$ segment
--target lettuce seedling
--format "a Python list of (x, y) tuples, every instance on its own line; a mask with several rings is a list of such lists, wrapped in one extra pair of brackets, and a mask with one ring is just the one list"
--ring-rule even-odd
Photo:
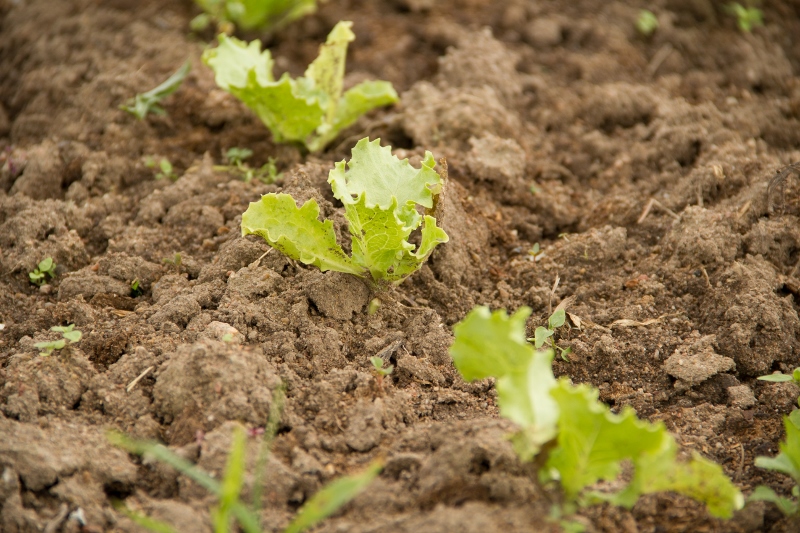
[[(313, 198), (298, 208), (291, 195), (270, 193), (250, 204), (242, 218), (242, 235), (258, 234), (272, 246), (291, 258), (319, 268), (323, 271), (333, 270), (371, 279), (379, 286), (391, 283), (397, 284), (421, 267), (437, 244), (448, 242), (448, 236), (432, 215), (418, 213), (418, 207), (431, 212), (442, 189), (442, 179), (436, 171), (433, 155), (427, 151), (420, 169), (412, 167), (407, 159), (401, 160), (391, 154), (391, 147), (381, 147), (378, 139), (371, 142), (365, 137), (353, 148), (350, 162), (341, 161), (330, 171), (328, 181), (331, 185), (334, 196), (344, 204), (352, 246), (352, 255), (348, 257), (337, 241), (331, 220), (319, 221), (319, 206)], [(417, 247), (409, 241), (410, 234), (421, 227), (420, 243)]]
[(267, 30), (274, 31), (293, 21), (316, 11), (316, 0), (195, 0), (196, 4), (205, 12), (191, 21), (192, 30), (201, 31), (206, 28), (211, 21), (216, 21), (218, 28), (232, 31), (231, 25), (235, 25), (243, 30)]
[[(586, 384), (575, 386), (567, 378), (555, 379), (551, 364), (555, 353), (551, 350), (535, 350), (525, 339), (525, 323), (532, 310), (523, 307), (510, 317), (503, 311), (491, 312), (485, 307), (478, 307), (454, 328), (455, 340), (450, 349), (455, 365), (466, 381), (494, 377), (501, 415), (516, 423), (520, 428), (511, 440), (521, 460), (530, 461), (543, 450), (548, 449), (540, 474), (543, 479), (560, 480), (567, 501), (566, 510), (575, 504), (588, 505), (605, 501), (631, 508), (642, 494), (664, 491), (673, 491), (705, 503), (710, 513), (718, 517), (728, 517), (743, 505), (743, 497), (719, 466), (695, 453), (690, 461), (677, 461), (677, 444), (662, 422), (653, 424), (638, 419), (633, 409), (627, 406), (617, 415), (598, 399), (598, 390)], [(621, 472), (623, 461), (631, 461), (635, 473), (626, 487), (614, 494), (590, 489), (599, 481), (615, 481)]]
[(144, 93), (138, 94), (119, 108), (130, 113), (142, 120), (151, 112), (157, 115), (166, 115), (165, 111), (159, 104), (161, 100), (178, 90), (178, 89), (189, 72), (192, 64), (187, 60), (182, 66), (165, 81), (153, 89)]
[(276, 82), (272, 75), (273, 61), (268, 49), (261, 52), (259, 40), (247, 44), (237, 39), (223, 35), (219, 35), (219, 46), (203, 53), (203, 60), (214, 72), (217, 85), (234, 95), (255, 112), (271, 132), (276, 142), (301, 144), (311, 152), (320, 151), (337, 137), (340, 131), (352, 124), (362, 115), (375, 108), (397, 102), (399, 97), (390, 83), (385, 81), (365, 81), (343, 93), (343, 81), (348, 43), (356, 37), (351, 30), (352, 22), (343, 21), (335, 26), (320, 49), (319, 55), (306, 70), (304, 77), (293, 79), (286, 72)]
[(31, 282), (38, 286), (41, 286), (47, 283), (47, 277), (53, 280), (56, 276), (56, 264), (50, 256), (38, 263), (37, 268), (28, 274)]

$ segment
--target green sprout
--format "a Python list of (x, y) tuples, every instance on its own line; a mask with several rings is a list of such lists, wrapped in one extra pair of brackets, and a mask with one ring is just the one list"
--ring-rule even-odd
[(144, 93), (138, 94), (119, 108), (130, 113), (142, 120), (151, 112), (157, 115), (166, 115), (165, 110), (158, 104), (166, 97), (178, 90), (191, 68), (191, 63), (187, 60), (182, 66), (165, 81), (153, 89)]
[(655, 14), (648, 10), (641, 10), (635, 24), (636, 28), (643, 36), (648, 37), (652, 35), (659, 27), (659, 22)]
[(135, 298), (136, 297), (140, 296), (143, 292), (140, 281), (138, 278), (137, 278), (132, 281), (130, 285), (131, 291), (131, 296)]
[(265, 184), (271, 184), (276, 182), (282, 175), (277, 169), (276, 160), (270, 156), (265, 165), (257, 169), (252, 168), (244, 162), (253, 155), (252, 149), (233, 147), (228, 150), (225, 155), (228, 165), (220, 165), (214, 166), (214, 170), (218, 171), (229, 172), (233, 171), (238, 174), (244, 182), (249, 183), (255, 178)]
[(182, 258), (180, 253), (175, 253), (172, 258), (162, 258), (162, 264), (169, 264), (174, 266), (178, 270), (180, 270), (182, 263)]
[(233, 32), (234, 25), (243, 30), (261, 30), (274, 31), (297, 19), (316, 11), (316, 0), (195, 0), (195, 4), (205, 11), (191, 21), (190, 26), (193, 31), (204, 31), (212, 22), (216, 22), (218, 30), (229, 34)]
[[(159, 172), (155, 174), (155, 179), (163, 179), (167, 178), (175, 182), (179, 177), (174, 173), (174, 169), (169, 160), (162, 157), (158, 163)], [(149, 168), (156, 168), (156, 162), (153, 157), (147, 157), (144, 164)]]
[(41, 286), (47, 283), (47, 277), (53, 280), (56, 276), (56, 264), (50, 256), (38, 263), (37, 268), (28, 274), (30, 281), (36, 285)]
[(380, 357), (375, 356), (370, 358), (370, 361), (373, 367), (373, 371), (378, 375), (382, 377), (386, 377), (392, 373), (394, 369), (393, 365), (384, 366), (386, 362)]
[(528, 252), (528, 255), (535, 261), (539, 261), (544, 255), (544, 251), (540, 249), (540, 245), (537, 241)]
[(247, 148), (231, 147), (226, 153), (226, 159), (231, 165), (240, 166), (242, 165), (244, 161), (251, 157), (253, 155), (253, 151)]
[(736, 17), (738, 26), (741, 31), (748, 33), (750, 33), (755, 26), (763, 26), (763, 13), (761, 9), (754, 7), (744, 7), (742, 4), (735, 2), (725, 5), (726, 11)]
[(42, 356), (50, 356), (54, 351), (62, 349), (69, 344), (76, 343), (81, 339), (83, 333), (79, 330), (75, 330), (75, 324), (70, 324), (67, 326), (58, 326), (50, 327), (51, 331), (60, 332), (63, 338), (53, 341), (48, 341), (35, 343), (34, 346), (43, 351), (39, 353)]
[(553, 338), (556, 329), (563, 326), (566, 322), (566, 314), (564, 309), (558, 309), (549, 317), (547, 327), (540, 326), (535, 329), (533, 338), (528, 338), (528, 342), (534, 342), (535, 349), (540, 349), (546, 345), (552, 348), (559, 350), (561, 358), (565, 361), (570, 361), (566, 356), (572, 352), (571, 347), (566, 348), (562, 348), (557, 345)]

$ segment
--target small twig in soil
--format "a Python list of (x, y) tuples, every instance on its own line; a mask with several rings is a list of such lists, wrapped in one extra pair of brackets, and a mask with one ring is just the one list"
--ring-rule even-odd
[(552, 300), (558, 287), (560, 282), (560, 278), (558, 274), (557, 274), (555, 279), (554, 284), (550, 292), (549, 296), (548, 311), (548, 315), (553, 313), (552, 312)]
[(783, 212), (785, 205), (785, 182), (788, 176), (794, 173), (800, 176), (800, 162), (795, 162), (784, 167), (778, 170), (775, 175), (770, 181), (768, 185), (767, 194), (769, 213), (773, 212), (774, 205), (772, 201), (772, 197), (776, 187), (780, 187), (781, 197), (781, 212)]
[(651, 79), (663, 63), (673, 51), (673, 47), (670, 43), (666, 43), (658, 50), (651, 60), (646, 69), (647, 75)]
[(646, 218), (654, 206), (659, 208), (666, 213), (674, 218), (674, 219), (679, 220), (680, 216), (673, 211), (662, 204), (654, 198), (652, 198), (645, 207), (642, 213), (637, 221), (637, 224), (641, 224)]
[(752, 204), (752, 200), (748, 200), (739, 210), (737, 214), (737, 220), (739, 219), (746, 214), (749, 210)]
[(745, 459), (745, 451), (743, 443), (739, 443), (740, 447), (740, 462), (735, 475), (735, 480), (738, 481), (741, 477), (743, 470)]
[(704, 267), (701, 267), (701, 271), (703, 274), (709, 288), (713, 288), (712, 283), (711, 285), (710, 279), (706, 270)]
[(61, 525), (67, 517), (69, 513), (69, 508), (66, 503), (62, 503), (57, 514), (47, 523), (43, 531), (45, 533), (55, 533), (59, 530)]
[(132, 391), (139, 382), (142, 379), (151, 371), (154, 369), (154, 366), (149, 366), (127, 386), (126, 391), (128, 394)]
[(274, 248), (270, 248), (249, 266), (255, 268), (259, 266), (262, 259), (270, 253), (273, 249)]

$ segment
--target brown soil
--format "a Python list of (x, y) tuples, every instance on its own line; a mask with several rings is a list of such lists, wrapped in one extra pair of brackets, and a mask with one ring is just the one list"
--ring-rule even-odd
[[(499, 418), (490, 382), (464, 383), (449, 361), (450, 328), (475, 305), (533, 308), (531, 331), (566, 297), (584, 326), (559, 332), (559, 344), (572, 347), (571, 362), (557, 362), (556, 373), (595, 385), (612, 408), (631, 404), (643, 418), (664, 421), (683, 446), (719, 462), (745, 494), (762, 482), (787, 495), (788, 479), (754, 467), (756, 455), (774, 455), (782, 435), (781, 416), (790, 412), (800, 392), (793, 385), (758, 382), (755, 376), (800, 366), (800, 176), (789, 176), (769, 199), (767, 187), (776, 170), (800, 159), (800, 4), (795, 0), (764, 2), (766, 26), (744, 35), (716, 0), (603, 1), (331, 0), (318, 12), (268, 39), (279, 70), (301, 73), (336, 20), (353, 20), (357, 39), (350, 51), (347, 80), (388, 79), (402, 94), (402, 104), (364, 117), (322, 155), (305, 158), (294, 148), (277, 145), (249, 110), (215, 87), (211, 73), (198, 60), (204, 44), (187, 32), (196, 8), (189, 1), (79, 0), (0, 1), (0, 411), (0, 531), (80, 531), (67, 514), (82, 508), (89, 531), (141, 531), (110, 507), (114, 497), (185, 532), (211, 531), (208, 494), (166, 467), (129, 456), (106, 443), (108, 428), (159, 440), (219, 476), (235, 422), (263, 428), (275, 388), (285, 382), (288, 396), (270, 466), (263, 519), (268, 531), (278, 531), (321, 485), (383, 456), (387, 466), (376, 483), (318, 531), (389, 532), (557, 531), (545, 521), (558, 490), (540, 487), (505, 439), (511, 427)], [(329, 168), (366, 134), (413, 158), (430, 149), (451, 167), (443, 223), (451, 238), (420, 271), (387, 296), (373, 316), (365, 311), (372, 294), (352, 279), (303, 267), (239, 232), (240, 213), (263, 192), (284, 190), (301, 199), (317, 197), (326, 215), (342, 218), (325, 182)], [(750, 504), (731, 521), (712, 520), (700, 504), (666, 493), (644, 498), (630, 511), (602, 506), (581, 512), (589, 531), (798, 531), (770, 505)], [(194, 69), (178, 93), (165, 102), (168, 115), (140, 121), (118, 109), (120, 103), (162, 81), (189, 56)], [(274, 156), (285, 177), (276, 185), (249, 184), (211, 168), (233, 146), (253, 148), (255, 166)], [(32, 344), (54, 338), (49, 327), (71, 323), (84, 333), (80, 344), (42, 358)], [(40, 291), (26, 276), (46, 256), (58, 263), (58, 278)], [(143, 162), (147, 156), (168, 157), (181, 179), (157, 181)], [(657, 13), (661, 28), (649, 39), (637, 34), (633, 22), (645, 6)], [(380, 388), (368, 361), (378, 353), (397, 367)], [(527, 253), (537, 241), (545, 253), (537, 262)], [(142, 294), (131, 293), (132, 280), (140, 280)], [(180, 253), (180, 265), (161, 262)], [(127, 385), (152, 367), (132, 389)]]

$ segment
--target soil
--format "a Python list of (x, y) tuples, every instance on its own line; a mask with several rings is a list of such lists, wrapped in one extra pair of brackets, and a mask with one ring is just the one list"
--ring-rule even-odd
[[(165, 466), (128, 455), (107, 443), (107, 429), (161, 441), (217, 476), (222, 472), (233, 426), (265, 427), (276, 387), (285, 386), (287, 397), (269, 466), (263, 522), (268, 532), (281, 530), (307, 498), (327, 482), (383, 458), (387, 467), (372, 487), (316, 530), (328, 532), (559, 531), (547, 518), (559, 492), (539, 485), (505, 440), (512, 427), (499, 417), (491, 381), (464, 383), (447, 355), (454, 325), (476, 304), (509, 309), (531, 306), (530, 333), (561, 300), (570, 299), (571, 324), (556, 336), (573, 354), (555, 364), (556, 373), (600, 388), (601, 399), (615, 409), (631, 404), (642, 418), (663, 421), (685, 448), (718, 462), (746, 495), (761, 483), (789, 495), (789, 479), (754, 467), (755, 456), (777, 454), (784, 416), (797, 404), (796, 386), (755, 381), (758, 375), (800, 367), (800, 175), (767, 189), (776, 171), (800, 159), (800, 1), (764, 2), (765, 26), (743, 34), (719, 1), (329, 0), (314, 14), (265, 39), (280, 70), (300, 75), (335, 22), (352, 19), (357, 37), (349, 52), (347, 84), (379, 78), (393, 82), (403, 101), (362, 118), (321, 155), (305, 156), (293, 147), (272, 144), (269, 133), (251, 112), (218, 88), (199, 57), (210, 35), (191, 36), (187, 23), (198, 12), (190, 1), (78, 0), (6, 1), (0, 4), (0, 531), (144, 531), (112, 508), (114, 498), (186, 532), (212, 531), (209, 494)], [(366, 311), (374, 296), (356, 279), (306, 268), (240, 231), (241, 213), (261, 194), (282, 189), (301, 201), (314, 196), (341, 232), (344, 219), (326, 184), (328, 170), (367, 134), (417, 162), (426, 149), (447, 160), (449, 175), (441, 221), (451, 237), (419, 272), (385, 295), (374, 315)], [(730, 521), (711, 519), (702, 506), (671, 493), (644, 497), (631, 511), (605, 505), (580, 511), (588, 532), (786, 532), (800, 529), (769, 504), (750, 504)], [(189, 57), (194, 68), (180, 90), (163, 103), (168, 115), (137, 120), (117, 107), (127, 99), (158, 84)], [(275, 185), (247, 182), (216, 168), (228, 147), (252, 148), (254, 167), (274, 158), (283, 176)], [(40, 357), (34, 343), (57, 338), (49, 327), (74, 323), (83, 339), (50, 357)], [(40, 289), (27, 275), (46, 256), (57, 262), (57, 278)], [(661, 26), (650, 38), (638, 34), (634, 24), (641, 8), (654, 10)], [(171, 160), (179, 180), (156, 179), (146, 157)], [(369, 358), (378, 354), (397, 369), (381, 383), (372, 372)]]

